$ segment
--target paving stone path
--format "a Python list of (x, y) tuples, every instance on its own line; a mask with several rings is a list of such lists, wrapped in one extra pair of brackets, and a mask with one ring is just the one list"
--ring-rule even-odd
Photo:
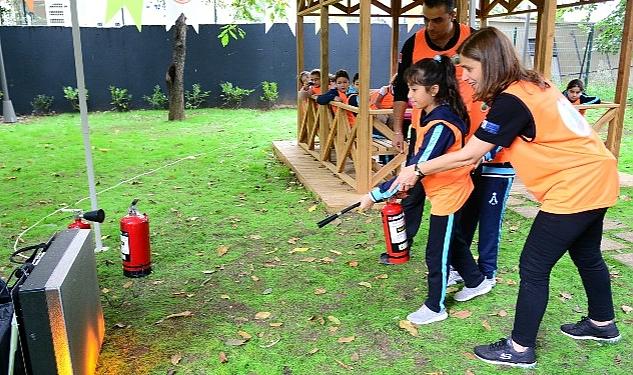
[[(605, 219), (601, 246), (601, 250), (613, 258), (626, 265), (633, 268), (633, 223), (623, 223), (619, 221), (610, 219)], [(532, 219), (536, 216), (538, 209), (534, 202), (534, 199), (520, 181), (516, 181), (512, 188), (511, 194), (507, 202), (508, 209), (517, 213), (525, 218)], [(633, 175), (620, 173), (620, 181), (622, 187), (633, 187)]]

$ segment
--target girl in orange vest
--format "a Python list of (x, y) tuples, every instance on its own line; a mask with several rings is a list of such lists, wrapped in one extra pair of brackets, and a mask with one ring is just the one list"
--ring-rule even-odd
[[(491, 291), (491, 286), (479, 270), (467, 246), (455, 246), (463, 241), (459, 232), (460, 210), (474, 187), (470, 176), (471, 166), (464, 167), (445, 172), (420, 180), (431, 203), (430, 223), (426, 249), (426, 262), (428, 269), (428, 293), (424, 304), (416, 311), (408, 315), (406, 319), (415, 324), (427, 324), (443, 320), (448, 317), (445, 305), (449, 263), (453, 265), (464, 278), (466, 286), (453, 297), (458, 301), (465, 301)], [(417, 132), (415, 152), (409, 162), (413, 166), (425, 161), (455, 152), (463, 147), (468, 129), (468, 116), (466, 108), (458, 92), (455, 76), (455, 69), (449, 57), (439, 55), (434, 58), (423, 59), (415, 64), (404, 73), (409, 86), (409, 97), (415, 101), (415, 107), (427, 113), (419, 122), (413, 124)], [(373, 190), (361, 199), (361, 209), (369, 208), (375, 202), (392, 196), (399, 188), (392, 179)]]
[(490, 104), (491, 108), (485, 121), (461, 150), (403, 169), (394, 183), (406, 188), (420, 178), (415, 174), (431, 176), (478, 162), (484, 154), (497, 146), (505, 147), (518, 176), (541, 204), (520, 256), (520, 284), (513, 329), (510, 336), (492, 344), (474, 347), (475, 355), (482, 360), (491, 363), (527, 368), (536, 366), (535, 346), (538, 329), (546, 308), (548, 300), (550, 274), (554, 265), (567, 251), (578, 269), (588, 300), (588, 315), (576, 323), (562, 325), (560, 329), (563, 334), (575, 339), (590, 339), (602, 342), (616, 342), (621, 338), (615, 322), (609, 271), (602, 257), (600, 248), (604, 217), (608, 207), (616, 203), (620, 191), (616, 160), (582, 116), (556, 88), (537, 73), (522, 67), (510, 40), (498, 29), (487, 27), (472, 35), (460, 48), (460, 64), (464, 70), (463, 79), (475, 89), (476, 98)]
[[(596, 96), (587, 96), (584, 92), (584, 86), (583, 82), (579, 79), (572, 79), (568, 84), (563, 94), (573, 105), (588, 104), (600, 104), (601, 102), (600, 98)], [(584, 117), (586, 109), (579, 110)]]

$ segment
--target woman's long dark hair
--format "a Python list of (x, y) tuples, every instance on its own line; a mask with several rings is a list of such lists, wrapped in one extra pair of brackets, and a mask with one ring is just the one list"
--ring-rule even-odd
[(434, 85), (438, 85), (439, 89), (435, 97), (436, 103), (441, 104), (445, 103), (449, 105), (456, 114), (463, 120), (466, 125), (466, 131), (467, 133), (470, 125), (468, 113), (465, 105), (459, 93), (456, 77), (455, 67), (449, 57), (444, 55), (439, 55), (434, 58), (426, 58), (419, 61), (406, 70), (404, 78), (409, 85), (419, 85), (427, 87)]

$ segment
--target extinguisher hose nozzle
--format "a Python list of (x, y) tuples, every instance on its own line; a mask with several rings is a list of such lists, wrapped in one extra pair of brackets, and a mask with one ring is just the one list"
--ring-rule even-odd
[(351, 210), (360, 206), (361, 202), (358, 202), (345, 208), (339, 212), (330, 216), (329, 216), (322, 220), (317, 223), (318, 228), (321, 228), (326, 225), (335, 220), (342, 215), (347, 212)]

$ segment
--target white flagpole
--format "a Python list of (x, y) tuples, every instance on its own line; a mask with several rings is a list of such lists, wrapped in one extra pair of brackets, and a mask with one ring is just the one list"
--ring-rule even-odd
[[(76, 76), (79, 98), (80, 114), (87, 172), (88, 178), (89, 192), (92, 210), (97, 210), (98, 208), (92, 156), (91, 149), (88, 118), (85, 82), (79, 25), (77, 7), (77, 0), (70, 0), (71, 8), (72, 34)], [(95, 222), (93, 224), (96, 245), (95, 252), (102, 251), (102, 246), (100, 224)]]

